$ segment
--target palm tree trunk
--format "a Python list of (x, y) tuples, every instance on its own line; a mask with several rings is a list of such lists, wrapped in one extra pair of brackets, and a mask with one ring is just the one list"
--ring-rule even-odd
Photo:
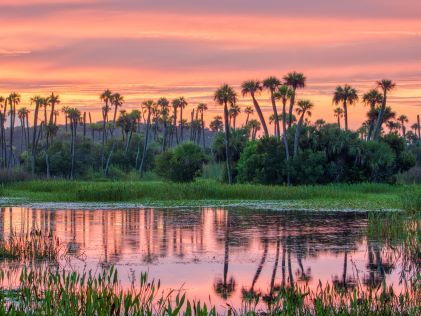
[(341, 128), (340, 121), (340, 115), (338, 115), (337, 118), (337, 122), (339, 129)]
[(262, 270), (267, 257), (268, 249), (268, 241), (266, 238), (264, 241), (264, 249), (261, 260), (259, 264), (255, 274), (253, 278), (251, 289), (252, 291), (259, 277)]
[(268, 128), (267, 127), (263, 114), (259, 105), (255, 97), (254, 93), (251, 93), (251, 94), (253, 101), (254, 106), (257, 113), (259, 117), (259, 119), (263, 128), (265, 136), (269, 136)]
[(270, 91), (271, 95), (271, 99), (274, 115), (275, 134), (276, 139), (277, 137), (278, 142), (280, 142), (280, 128), (276, 103), (273, 90)]
[(299, 140), (301, 132), (301, 128), (305, 113), (304, 111), (301, 116), (297, 125), (295, 134), (294, 143), (294, 157), (296, 156), (298, 152), (298, 148)]
[(279, 260), (280, 250), (280, 240), (278, 237), (276, 247), (276, 254), (275, 259), (274, 266), (271, 279), (270, 290), (270, 294), (272, 295), (274, 287), (276, 275)]
[(35, 173), (35, 167), (36, 143), (37, 125), (38, 117), (39, 105), (39, 101), (36, 101), (35, 105), (34, 116), (33, 134), (32, 147), (32, 155), (31, 164), (32, 174), (34, 177)]
[(225, 145), (226, 163), (227, 169), (228, 183), (232, 185), (232, 178), (230, 157), (229, 142), (230, 128), (228, 120), (228, 109), (226, 101), (224, 104), (224, 113), (225, 133)]
[(177, 108), (174, 108), (174, 130), (176, 138), (176, 142), (178, 146), (179, 143), (179, 139), (177, 129)]
[(343, 103), (344, 115), (345, 132), (346, 131), (348, 131), (348, 117), (347, 104), (345, 100)]
[(50, 115), (49, 124), (53, 124), (53, 119), (55, 108), (55, 102), (51, 102), (51, 111)]
[(249, 120), (249, 115), (251, 114), (247, 113), (245, 125), (247, 125)]
[(206, 147), (205, 134), (205, 130), (204, 115), (202, 110), (201, 117), (202, 133), (202, 138), (203, 146), (204, 150)]
[(13, 157), (13, 148), (14, 134), (15, 116), (15, 103), (10, 101), (10, 138), (9, 142), (10, 146), (10, 155), (8, 160), (9, 162), (8, 167), (11, 168), (14, 160)]
[(184, 141), (183, 134), (183, 124), (184, 126), (183, 119), (183, 107), (180, 107), (180, 138), (182, 143)]
[(383, 96), (383, 98), (381, 106), (377, 120), (374, 131), (373, 138), (375, 140), (377, 140), (380, 135), (381, 128), (383, 121), (384, 114), (386, 106), (387, 99), (387, 95), (386, 91), (384, 91)]
[(293, 110), (295, 102), (296, 89), (294, 86), (292, 89), (292, 94), (290, 100), (289, 114), (288, 121), (288, 129), (291, 128), (292, 124), (292, 118)]
[(146, 131), (144, 141), (144, 146), (143, 150), (142, 157), (139, 169), (141, 176), (142, 177), (143, 177), (144, 171), (144, 164), (146, 156), (148, 143), (149, 135), (150, 118), (151, 114), (151, 110), (149, 108), (148, 113), (146, 125)]

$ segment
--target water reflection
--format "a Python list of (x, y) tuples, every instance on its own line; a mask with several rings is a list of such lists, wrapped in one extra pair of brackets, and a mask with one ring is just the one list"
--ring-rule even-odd
[(401, 286), (399, 269), (401, 262), (398, 256), (399, 247), (385, 249), (383, 241), (367, 238), (367, 215), (363, 213), (330, 213), (284, 212), (242, 209), (132, 209), (110, 210), (42, 210), (15, 207), (17, 208), (0, 208), (0, 238), (5, 238), (13, 231), (23, 233), (35, 228), (48, 232), (52, 232), (67, 244), (69, 252), (80, 258), (83, 253), (85, 260), (73, 259), (72, 266), (80, 269), (91, 268), (95, 269), (117, 265), (124, 282), (129, 283), (130, 276), (148, 270), (152, 277), (159, 278), (166, 287), (178, 289), (182, 284), (190, 297), (206, 301), (210, 298), (214, 305), (222, 305), (226, 303), (237, 304), (244, 298), (260, 295), (269, 302), (282, 287), (308, 283), (311, 288), (316, 288), (320, 280), (323, 284), (330, 283), (342, 290), (352, 289), (360, 281), (368, 288), (391, 285), (398, 291)]

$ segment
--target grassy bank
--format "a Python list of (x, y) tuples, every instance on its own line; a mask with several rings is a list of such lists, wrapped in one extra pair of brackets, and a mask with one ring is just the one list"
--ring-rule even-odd
[(358, 184), (352, 185), (340, 184), (321, 186), (298, 186), (294, 187), (253, 185), (244, 184), (228, 185), (210, 180), (202, 180), (192, 183), (185, 184), (156, 181), (89, 182), (58, 180), (38, 180), (21, 182), (1, 186), (0, 193), (1, 198), (16, 198), (21, 199), (25, 202), (139, 202), (152, 205), (161, 203), (165, 205), (199, 205), (211, 201), (216, 203), (246, 201), (274, 201), (298, 207), (327, 208), (360, 208), (364, 209), (419, 208), (421, 204), (421, 186), (415, 185)]

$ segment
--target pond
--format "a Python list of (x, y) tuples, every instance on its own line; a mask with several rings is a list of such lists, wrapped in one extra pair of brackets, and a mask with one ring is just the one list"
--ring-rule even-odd
[(351, 289), (356, 286), (367, 288), (383, 288), (392, 286), (395, 292), (401, 292), (406, 285), (406, 276), (409, 272), (405, 263), (402, 245), (398, 242), (392, 245), (389, 237), (371, 232), (368, 214), (364, 212), (322, 212), (258, 210), (247, 208), (201, 208), (185, 209), (181, 208), (153, 209), (36, 209), (21, 207), (0, 208), (0, 238), (6, 238), (11, 232), (22, 233), (30, 231), (34, 228), (52, 233), (65, 243), (70, 255), (62, 264), (69, 269), (98, 271), (112, 265), (118, 269), (122, 284), (128, 286), (146, 270), (153, 279), (159, 279), (165, 289), (184, 290), (189, 298), (209, 302), (223, 312), (227, 305), (239, 306), (245, 293), (254, 293), (263, 296), (271, 294), (283, 285), (307, 285), (312, 289), (316, 289), (320, 281), (323, 285), (330, 284), (345, 289)]

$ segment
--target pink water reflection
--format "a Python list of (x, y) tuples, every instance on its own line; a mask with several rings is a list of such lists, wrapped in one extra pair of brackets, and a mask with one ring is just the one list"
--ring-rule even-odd
[(203, 209), (130, 209), (108, 210), (44, 210), (15, 207), (0, 209), (0, 238), (5, 237), (13, 230), (19, 233), (29, 231), (34, 228), (52, 232), (68, 245), (70, 251), (85, 260), (71, 258), (70, 265), (74, 268), (99, 270), (105, 266), (117, 265), (123, 284), (129, 285), (132, 276), (139, 276), (142, 271), (148, 271), (151, 277), (160, 279), (165, 288), (186, 290), (189, 298), (213, 303), (222, 309), (228, 303), (239, 307), (244, 291), (268, 294), (281, 285), (308, 283), (314, 290), (320, 281), (324, 284), (333, 282), (339, 286), (351, 288), (357, 282), (370, 286), (377, 286), (383, 281), (397, 291), (402, 289), (400, 282), (401, 262), (398, 254), (384, 247), (381, 241), (371, 241), (366, 238), (367, 216), (362, 213), (316, 213), (207, 208)]

